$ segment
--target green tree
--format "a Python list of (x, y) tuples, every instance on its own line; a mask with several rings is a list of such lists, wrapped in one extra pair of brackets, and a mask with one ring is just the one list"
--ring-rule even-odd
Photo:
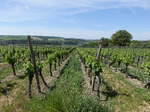
[(128, 31), (124, 30), (120, 30), (118, 31), (112, 35), (111, 40), (112, 38), (112, 42), (114, 45), (121, 46), (128, 46), (130, 44), (132, 37), (132, 36)]
[(110, 39), (102, 37), (100, 40), (100, 43), (102, 47), (108, 47), (111, 41), (110, 40)]

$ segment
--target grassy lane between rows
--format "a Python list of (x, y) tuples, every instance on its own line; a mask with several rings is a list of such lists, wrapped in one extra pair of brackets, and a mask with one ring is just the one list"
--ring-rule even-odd
[(21, 112), (108, 112), (108, 109), (105, 108), (99, 104), (99, 102), (90, 97), (82, 95), (84, 91), (82, 87), (83, 79), (83, 74), (81, 70), (81, 66), (78, 58), (76, 57), (71, 57), (68, 64), (64, 70), (63, 71), (60, 77), (56, 82), (56, 88), (49, 92), (47, 94), (45, 97), (36, 97), (30, 100), (25, 102), (22, 104), (20, 104), (21, 110)]
[[(7, 77), (12, 76), (14, 77), (11, 66), (9, 64), (5, 63), (0, 63), (0, 81), (1, 81)], [(19, 64), (15, 66), (16, 71), (17, 75), (22, 75), (21, 71), (22, 72), (23, 65), (21, 64)]]
[(105, 86), (108, 86), (103, 90), (108, 92), (107, 96), (108, 94), (108, 101), (104, 102), (105, 105), (109, 108), (115, 111), (116, 112), (149, 112), (150, 108), (150, 91), (147, 89), (143, 88), (139, 88), (130, 83), (128, 80), (126, 80), (125, 76), (124, 76), (119, 73), (112, 72), (109, 68), (106, 67), (104, 70), (103, 77), (106, 83)]
[(8, 76), (9, 74), (10, 76), (10, 74), (12, 71), (13, 70), (9, 67), (1, 69), (0, 70), (0, 80), (1, 80)]
[[(2, 85), (3, 85), (2, 89), (8, 90), (7, 93), (8, 94), (0, 94), (0, 112), (22, 112), (22, 110), (21, 105), (25, 102), (29, 100), (28, 97), (27, 91), (28, 89), (28, 85), (27, 87), (28, 82), (28, 78), (26, 77), (14, 77), (14, 78), (6, 82), (6, 85), (3, 81)], [(53, 82), (55, 82), (55, 79), (56, 81), (59, 74), (59, 71), (64, 69), (62, 68), (64, 68), (66, 64), (68, 59), (67, 59), (61, 64), (60, 68), (55, 71), (53, 71), (53, 75), (55, 76), (50, 77), (49, 74), (49, 70), (48, 66), (44, 67), (43, 71), (43, 75), (45, 79), (48, 84), (53, 86)], [(32, 97), (40, 97), (45, 95), (43, 94), (39, 94), (37, 91), (36, 81), (34, 77), (32, 87), (33, 87), (32, 89), (32, 93), (34, 96)], [(44, 85), (42, 81), (43, 80), (40, 80), (42, 92), (44, 92), (48, 91), (47, 89)], [(9, 78), (7, 77), (6, 77), (7, 79)], [(11, 76), (13, 76), (12, 74)], [(0, 86), (1, 87), (1, 84)], [(1, 88), (0, 89), (1, 91)]]

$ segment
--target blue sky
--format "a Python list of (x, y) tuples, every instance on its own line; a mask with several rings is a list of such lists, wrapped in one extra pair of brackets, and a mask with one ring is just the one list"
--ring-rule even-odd
[(44, 35), (63, 36), (67, 38), (72, 38), (95, 39), (99, 39), (102, 37), (106, 37), (110, 38), (112, 34), (118, 30), (128, 30), (133, 36), (135, 40), (150, 40), (150, 0), (0, 0), (0, 35), (15, 34), (30, 35), (28, 34), (35, 35)]

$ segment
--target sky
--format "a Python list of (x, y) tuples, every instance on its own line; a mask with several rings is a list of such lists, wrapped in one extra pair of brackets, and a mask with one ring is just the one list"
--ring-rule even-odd
[(133, 36), (133, 40), (150, 40), (150, 0), (0, 0), (0, 35), (31, 35), (60, 36), (68, 38), (96, 39), (100, 39), (101, 37), (105, 37), (110, 38), (112, 34), (119, 30), (126, 30), (130, 32)]

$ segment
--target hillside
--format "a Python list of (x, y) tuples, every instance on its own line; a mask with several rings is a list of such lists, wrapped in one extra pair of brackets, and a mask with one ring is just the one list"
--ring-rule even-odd
[[(32, 36), (33, 40), (37, 42), (38, 44), (42, 44), (45, 43), (51, 45), (58, 45), (62, 44), (67, 45), (79, 45), (84, 44), (90, 42), (90, 40), (79, 39), (71, 38), (58, 37), (54, 36)], [(12, 42), (15, 44), (26, 44), (27, 42), (26, 40), (27, 36), (21, 35), (0, 35), (0, 40), (1, 44), (12, 44)]]
[[(3, 40), (26, 40), (27, 36), (23, 35), (0, 35), (0, 39)], [(32, 37), (36, 38), (38, 41), (40, 37), (41, 40), (56, 39), (63, 39), (63, 37), (47, 36), (34, 36)]]

